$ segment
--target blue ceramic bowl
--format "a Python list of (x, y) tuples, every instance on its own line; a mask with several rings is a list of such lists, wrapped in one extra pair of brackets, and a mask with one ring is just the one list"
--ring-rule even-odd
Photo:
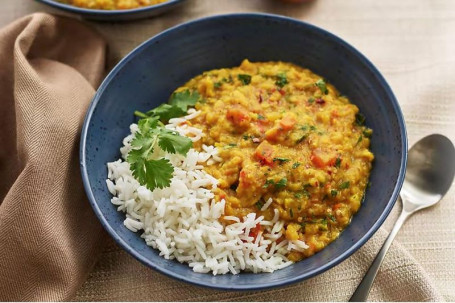
[(88, 9), (65, 4), (58, 2), (55, 0), (36, 0), (52, 7), (82, 16), (83, 18), (102, 21), (123, 21), (132, 20), (155, 16), (163, 13), (180, 5), (180, 4), (186, 0), (169, 0), (166, 2), (159, 4), (135, 9), (121, 10), (110, 10)]
[[(250, 290), (281, 286), (306, 279), (323, 272), (344, 260), (363, 245), (379, 228), (393, 207), (403, 182), (407, 155), (407, 141), (404, 121), (398, 104), (389, 86), (376, 68), (361, 54), (351, 46), (336, 36), (314, 26), (285, 17), (260, 14), (236, 14), (210, 17), (194, 21), (174, 27), (143, 43), (123, 59), (106, 78), (97, 92), (89, 109), (83, 126), (80, 150), (82, 176), (86, 191), (94, 211), (105, 228), (121, 247), (147, 266), (176, 279), (203, 286), (233, 290)], [(326, 78), (355, 103), (366, 117), (367, 125), (374, 130), (370, 148), (376, 156), (371, 176), (372, 187), (367, 190), (363, 205), (340, 237), (320, 252), (309, 258), (273, 273), (228, 275), (217, 276), (195, 273), (186, 265), (160, 257), (157, 251), (147, 246), (137, 233), (131, 232), (122, 225), (125, 217), (110, 202), (111, 196), (106, 187), (107, 170), (106, 163), (118, 159), (122, 140), (129, 132), (129, 125), (135, 121), (133, 110), (145, 111), (166, 101), (175, 88), (204, 71), (217, 68), (238, 66), (245, 57), (253, 61), (283, 60), (306, 67)]]

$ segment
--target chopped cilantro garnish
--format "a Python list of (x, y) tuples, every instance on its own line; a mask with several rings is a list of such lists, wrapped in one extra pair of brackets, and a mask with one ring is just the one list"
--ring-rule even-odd
[(301, 165), (299, 162), (295, 162), (292, 166), (293, 169), (295, 169)]
[(311, 131), (315, 131), (316, 129), (317, 128), (313, 125), (311, 125), (310, 128)]
[(289, 83), (288, 82), (286, 75), (283, 73), (281, 73), (276, 76), (277, 80), (276, 80), (275, 84), (281, 88), (285, 85)]
[(232, 148), (237, 146), (237, 144), (233, 143), (229, 143), (229, 144), (224, 147), (224, 148), (229, 149), (227, 148)]
[(340, 168), (341, 164), (341, 160), (342, 161), (340, 157), (337, 157), (335, 161), (335, 166), (336, 168)]
[(346, 181), (342, 183), (339, 187), (339, 189), (345, 189), (349, 188), (350, 184), (350, 181)]
[(276, 184), (275, 182), (275, 188), (277, 189), (284, 188), (287, 184), (287, 179), (285, 178), (280, 179)]
[(293, 219), (293, 211), (292, 207), (289, 211), (291, 219), (292, 217)]
[(294, 194), (295, 199), (296, 198), (300, 198), (299, 199), (303, 196), (301, 195), (303, 194), (298, 193)]
[(328, 217), (332, 222), (336, 222), (336, 220), (335, 216), (334, 216), (331, 214), (329, 214)]
[(251, 75), (245, 74), (239, 74), (238, 77), (239, 80), (241, 81), (243, 85), (247, 85), (250, 84), (251, 80)]
[(220, 88), (222, 84), (222, 82), (220, 81), (216, 82), (214, 84), (215, 89), (216, 88)]
[(338, 193), (338, 191), (333, 189), (332, 188), (331, 193), (332, 197), (336, 197)]
[(321, 231), (326, 231), (328, 228), (328, 223), (326, 218), (322, 219), (321, 218), (319, 229)]
[(271, 179), (267, 179), (264, 185), (263, 184), (263, 188), (268, 188), (269, 185), (271, 185), (275, 184), (275, 181)]
[(262, 200), (259, 200), (259, 201), (255, 203), (255, 205), (259, 211), (262, 207), (263, 207), (264, 203)]
[(320, 90), (324, 95), (328, 94), (328, 91), (327, 86), (324, 80), (323, 79), (319, 79), (315, 84)]
[(304, 135), (300, 137), (300, 138), (296, 140), (296, 144), (298, 144), (302, 142), (307, 138), (307, 134)]
[(243, 139), (246, 140), (247, 140), (251, 137), (248, 135), (243, 135)]
[(266, 119), (263, 115), (259, 114), (257, 116), (258, 121), (259, 120), (265, 120)]
[(290, 159), (277, 157), (275, 158), (273, 158), (273, 162), (279, 162), (280, 165), (286, 162), (290, 161)]
[(302, 191), (304, 195), (308, 198), (312, 197), (311, 196), (311, 195), (307, 189), (305, 189)]
[(313, 102), (314, 104), (315, 98), (314, 97), (310, 97), (308, 100), (308, 103), (312, 104)]
[(356, 146), (363, 140), (363, 136), (361, 135), (360, 135), (355, 145)]
[(365, 116), (360, 113), (357, 113), (355, 116), (355, 123), (360, 126), (364, 125), (365, 123)]

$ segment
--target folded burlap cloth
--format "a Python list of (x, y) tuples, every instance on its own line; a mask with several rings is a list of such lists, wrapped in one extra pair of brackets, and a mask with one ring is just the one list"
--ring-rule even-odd
[[(0, 230), (0, 300), (160, 300), (164, 301), (187, 300), (298, 301), (333, 301), (348, 300), (386, 236), (386, 232), (381, 230), (359, 251), (338, 266), (310, 280), (283, 288), (257, 292), (226, 292), (196, 287), (163, 276), (140, 264), (110, 241), (105, 245), (108, 236), (103, 232), (86, 199), (79, 172), (78, 142), (83, 117), (103, 73), (105, 50), (103, 39), (80, 22), (43, 14), (34, 14), (17, 21), (0, 31)], [(373, 300), (400, 300), (409, 301), (442, 300), (429, 277), (410, 254), (395, 242), (388, 254), (369, 297)], [(92, 272), (88, 275), (103, 248), (104, 252)]]

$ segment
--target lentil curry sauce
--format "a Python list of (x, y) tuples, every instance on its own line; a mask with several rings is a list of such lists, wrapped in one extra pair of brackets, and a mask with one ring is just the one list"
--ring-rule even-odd
[[(201, 114), (191, 122), (196, 127), (202, 129), (205, 135), (194, 148), (199, 149), (201, 144), (216, 146), (223, 161), (217, 164), (206, 166), (205, 170), (220, 181), (215, 193), (217, 200), (226, 199), (225, 215), (242, 217), (252, 212), (262, 215), (269, 221), (274, 217), (274, 209), (279, 209), (280, 219), (285, 220), (282, 239), (303, 240), (310, 247), (303, 252), (291, 251), (287, 257), (293, 261), (298, 261), (321, 250), (337, 237), (350, 222), (351, 218), (359, 209), (367, 184), (374, 156), (369, 150), (372, 131), (363, 125), (364, 120), (357, 107), (319, 76), (308, 70), (289, 63), (277, 62), (252, 63), (245, 59), (239, 67), (208, 71), (192, 79), (177, 91), (188, 89), (198, 91), (203, 99), (195, 105)], [(260, 210), (269, 197), (274, 200), (265, 212)], [(253, 236), (262, 231), (259, 226), (251, 232)]]

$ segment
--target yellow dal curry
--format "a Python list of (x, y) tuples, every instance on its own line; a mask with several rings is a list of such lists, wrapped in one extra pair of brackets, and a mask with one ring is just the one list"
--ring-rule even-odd
[[(297, 261), (322, 249), (339, 236), (340, 232), (350, 223), (351, 218), (359, 209), (367, 184), (374, 156), (369, 150), (371, 130), (363, 126), (363, 117), (358, 112), (358, 108), (318, 75), (292, 64), (279, 62), (252, 63), (245, 59), (239, 67), (213, 70), (196, 77), (177, 90), (197, 90), (204, 100), (195, 105), (202, 113), (192, 121), (193, 126), (203, 129), (205, 136), (199, 144), (215, 145), (219, 151), (219, 156), (223, 159), (221, 163), (205, 167), (206, 171), (218, 179), (220, 183), (216, 193), (217, 200), (226, 199), (225, 215), (242, 217), (253, 211), (271, 221), (275, 209), (279, 210), (280, 218), (286, 222), (283, 239), (305, 241), (310, 247), (303, 252), (292, 251), (287, 255), (290, 260)], [(273, 199), (272, 205), (265, 211), (260, 210), (269, 197)], [(258, 225), (252, 236), (262, 231)]]
[(64, 3), (84, 8), (95, 9), (111, 10), (126, 9), (132, 9), (147, 6), (149, 6), (165, 2), (168, 0), (58, 0), (58, 2)]

